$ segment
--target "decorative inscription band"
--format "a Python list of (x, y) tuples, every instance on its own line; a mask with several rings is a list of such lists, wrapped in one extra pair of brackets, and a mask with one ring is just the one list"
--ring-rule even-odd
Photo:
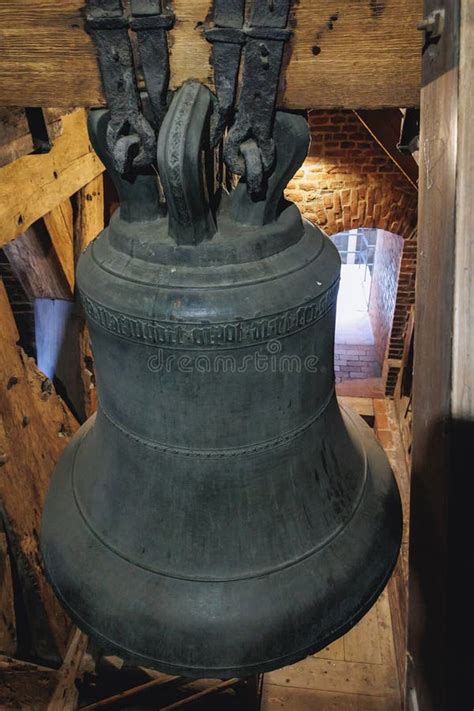
[(305, 328), (316, 322), (332, 309), (336, 302), (339, 281), (335, 281), (329, 289), (316, 299), (284, 312), (257, 319), (201, 325), (183, 322), (157, 321), (135, 317), (114, 311), (103, 306), (81, 293), (82, 302), (87, 316), (104, 329), (121, 337), (148, 345), (164, 347), (201, 348), (217, 347), (222, 348), (234, 348), (240, 346), (257, 345), (275, 338), (287, 336)]

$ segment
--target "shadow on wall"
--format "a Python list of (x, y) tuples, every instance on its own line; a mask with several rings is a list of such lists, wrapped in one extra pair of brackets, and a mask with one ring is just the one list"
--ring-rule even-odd
[(372, 277), (371, 291), (368, 311), (373, 332), (375, 348), (379, 362), (383, 363), (386, 358), (394, 319), (397, 298), (400, 269), (403, 251), (404, 241), (401, 236), (382, 230), (377, 230)]

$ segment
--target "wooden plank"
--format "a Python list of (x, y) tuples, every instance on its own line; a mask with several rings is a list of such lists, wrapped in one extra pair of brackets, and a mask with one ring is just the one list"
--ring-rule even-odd
[(451, 663), (458, 665), (461, 651), (448, 644), (449, 617), (455, 610), (449, 610), (448, 583), (451, 576), (449, 542), (449, 505), (453, 482), (450, 431), (451, 390), (453, 367), (452, 341), (454, 297), (454, 257), (456, 250), (456, 182), (458, 151), (458, 57), (459, 3), (448, 0), (425, 0), (425, 13), (444, 8), (446, 15), (446, 25), (439, 42), (424, 53), (420, 145), (420, 186), (416, 299), (416, 325), (414, 359), (413, 435), (410, 516), (408, 658), (408, 687), (416, 697), (419, 708), (428, 711), (462, 708), (455, 700), (461, 681), (459, 674), (449, 690), (448, 671)]
[(375, 606), (364, 616), (356, 626), (345, 635), (343, 639), (345, 660), (351, 662), (366, 662), (372, 664), (382, 664), (380, 640), (377, 612)]
[(269, 683), (286, 686), (315, 689), (322, 691), (327, 691), (380, 696), (388, 695), (399, 698), (398, 680), (392, 669), (387, 669), (386, 665), (371, 664), (356, 662), (336, 661), (310, 657), (290, 667), (271, 672), (266, 677)]
[(474, 576), (474, 562), (472, 554), (472, 503), (474, 496), (473, 460), (474, 420), (474, 210), (472, 194), (474, 171), (474, 8), (472, 0), (460, 0), (460, 30), (458, 96), (458, 114), (455, 225), (452, 343), (451, 416), (450, 428), (451, 462), (445, 474), (445, 483), (448, 493), (448, 534), (447, 577), (448, 581), (447, 618), (448, 698), (452, 708), (473, 708), (474, 691), (473, 682), (474, 655), (472, 613), (472, 580)]
[[(398, 561), (387, 587), (388, 597), (390, 605), (390, 614), (394, 651), (402, 697), (404, 698), (406, 689), (407, 639), (408, 567), (407, 559), (408, 555), (410, 481), (395, 403), (388, 399), (375, 402), (376, 418), (376, 429), (378, 434), (388, 431), (390, 435), (390, 445), (385, 451), (389, 460), (397, 482), (401, 496), (404, 518), (403, 541)], [(393, 650), (390, 646), (385, 648), (384, 654), (390, 656)], [(387, 640), (387, 635), (381, 638)]]
[(58, 258), (52, 247), (50, 238), (42, 222), (37, 222), (18, 237), (4, 246), (4, 250), (13, 271), (19, 280), (25, 292), (29, 298), (72, 300), (73, 295)]
[(62, 665), (57, 676), (58, 681), (55, 689), (50, 699), (47, 707), (47, 711), (76, 711), (78, 703), (78, 690), (75, 683), (83, 657), (87, 647), (88, 639), (80, 630), (76, 629), (73, 632), (70, 644)]
[(473, 281), (474, 257), (474, 204), (472, 198), (472, 187), (474, 183), (474, 134), (472, 118), (474, 107), (474, 9), (472, 2), (462, 2), (462, 26), (460, 52), (459, 119), (458, 160), (457, 166), (458, 172), (456, 211), (456, 249), (455, 260), (453, 364), (452, 399), (452, 415), (458, 419), (472, 419), (474, 414), (474, 285)]
[(65, 276), (68, 282), (71, 292), (74, 293), (75, 282), (74, 259), (74, 224), (71, 200), (68, 198), (58, 205), (50, 212), (44, 215), (43, 219)]
[[(49, 700), (57, 683), (58, 671), (32, 663), (6, 657), (0, 657), (0, 709), (4, 710), (11, 709), (21, 709), (21, 711), (46, 711)], [(62, 711), (62, 706), (56, 706), (57, 711)]]
[(76, 262), (82, 252), (94, 238), (95, 239), (104, 228), (104, 190), (103, 175), (99, 175), (79, 190), (75, 197), (76, 205), (76, 218), (74, 227), (75, 239), (75, 254)]
[[(384, 0), (380, 2), (353, 0), (300, 0), (293, 4), (291, 23), (294, 35), (286, 50), (285, 69), (281, 84), (280, 103), (290, 108), (331, 107), (365, 108), (411, 106), (419, 103), (421, 38), (415, 27), (422, 14), (422, 0)], [(17, 0), (10, 2), (0, 2), (0, 43), (3, 49), (0, 64), (0, 105), (59, 106), (103, 105), (104, 99), (93, 44), (84, 30), (84, 0)], [(174, 0), (173, 7), (177, 21), (170, 38), (172, 88), (176, 87), (190, 77), (210, 85), (212, 75), (209, 57), (209, 46), (203, 35), (203, 25), (211, 10), (211, 0)]]
[(33, 360), (26, 357), (22, 350), (16, 346), (18, 335), (3, 284), (0, 283), (0, 409), (4, 425), (0, 432), (0, 449), (3, 453), (0, 481), (0, 494), (10, 546), (21, 587), (28, 627), (29, 651), (34, 657), (55, 664), (65, 654), (69, 633), (69, 622), (45, 578), (40, 563), (39, 544), (40, 514), (51, 474), (60, 455), (78, 426), (62, 401), (56, 396), (51, 383), (37, 371)]
[(0, 169), (0, 247), (22, 233), (33, 223), (103, 172), (104, 167), (90, 146), (87, 130), (85, 110), (78, 110), (64, 117), (62, 135), (58, 137), (51, 151), (46, 154), (25, 156)]
[[(0, 522), (0, 653), (8, 655), (15, 654), (17, 646), (13, 587), (10, 558), (8, 548), (7, 539)], [(5, 454), (0, 453), (0, 462)], [(0, 428), (3, 424), (0, 417)]]
[(390, 696), (370, 696), (363, 694), (356, 694), (336, 692), (327, 692), (311, 689), (303, 689), (292, 687), (287, 688), (272, 684), (265, 684), (262, 702), (261, 711), (401, 711), (400, 701)]
[(359, 624), (365, 625), (358, 633), (353, 629), (341, 639), (346, 653), (345, 659), (331, 658), (325, 653), (323, 657), (320, 653), (288, 667), (265, 674), (265, 682), (272, 685), (308, 689), (339, 694), (359, 694), (369, 696), (378, 696), (399, 699), (398, 679), (393, 647), (390, 612), (386, 589), (375, 605)]
[(323, 649), (314, 656), (323, 659), (340, 660), (344, 660), (344, 642), (343, 638), (339, 638)]

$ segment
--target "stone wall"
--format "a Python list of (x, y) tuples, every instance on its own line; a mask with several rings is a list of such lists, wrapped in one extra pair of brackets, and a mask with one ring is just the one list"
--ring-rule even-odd
[(392, 327), (384, 370), (388, 395), (393, 393), (403, 349), (403, 336), (410, 304), (414, 303), (414, 291), (416, 260), (416, 232), (418, 192), (384, 151), (353, 112), (348, 110), (330, 111), (310, 111), (311, 145), (307, 159), (288, 186), (287, 197), (297, 203), (305, 217), (320, 227), (330, 236), (339, 232), (361, 227), (376, 228), (399, 235), (405, 239)]

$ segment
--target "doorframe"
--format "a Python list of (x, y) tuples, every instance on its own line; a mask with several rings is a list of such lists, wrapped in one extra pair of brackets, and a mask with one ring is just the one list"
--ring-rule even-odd
[(474, 196), (474, 3), (470, 0), (425, 0), (425, 18), (434, 10), (445, 9), (445, 26), (440, 39), (425, 48), (422, 65), (419, 220), (414, 373), (410, 537), (407, 694), (406, 704), (408, 711), (461, 711), (474, 708), (471, 685), (473, 665), (471, 610), (472, 591), (468, 586), (472, 565), (472, 503), (474, 499), (473, 469), (474, 429)]

